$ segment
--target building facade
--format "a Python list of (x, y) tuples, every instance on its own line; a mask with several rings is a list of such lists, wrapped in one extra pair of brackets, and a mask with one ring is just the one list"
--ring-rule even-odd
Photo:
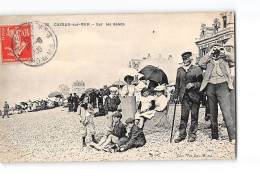
[(220, 16), (215, 18), (213, 24), (209, 28), (206, 24), (202, 24), (201, 27), (200, 38), (196, 39), (195, 43), (197, 46), (199, 51), (197, 59), (197, 61), (206, 54), (210, 51), (212, 45), (217, 43), (226, 48), (227, 51), (232, 52), (233, 52), (235, 44), (234, 37), (235, 30), (234, 25), (234, 13), (232, 12), (224, 12), (219, 14), (219, 15)]
[[(154, 58), (151, 57), (150, 53), (146, 56), (148, 57), (143, 57), (143, 59), (131, 59), (131, 61), (129, 61), (129, 68), (132, 68), (136, 70), (136, 71), (140, 71), (141, 69), (140, 64), (144, 63), (148, 65), (148, 64), (151, 65), (157, 66), (156, 64), (154, 65), (154, 63), (160, 63), (164, 62), (168, 60), (169, 61), (173, 60), (173, 59), (172, 55), (169, 55), (167, 60), (167, 58), (162, 58), (160, 53), (159, 56)], [(136, 82), (138, 82), (138, 75), (135, 75), (134, 80)], [(151, 61), (151, 64), (150, 63)]]
[(73, 81), (72, 88), (72, 93), (76, 93), (78, 95), (82, 95), (85, 91), (86, 90), (85, 87), (85, 82), (81, 81), (83, 80), (79, 81), (78, 80), (74, 82)]

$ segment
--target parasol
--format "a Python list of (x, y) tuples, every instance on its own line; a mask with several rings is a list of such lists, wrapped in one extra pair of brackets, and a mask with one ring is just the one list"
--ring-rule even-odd
[(145, 79), (148, 80), (152, 80), (160, 84), (168, 84), (168, 80), (167, 76), (164, 72), (164, 71), (157, 67), (155, 67), (151, 65), (148, 65), (143, 68), (143, 69), (139, 71), (139, 73), (143, 74)]
[(118, 80), (117, 82), (116, 80), (113, 84), (113, 85), (120, 86), (124, 86), (126, 83), (124, 81)]
[(57, 92), (52, 92), (47, 96), (50, 98), (56, 97), (57, 98), (63, 98), (63, 97), (62, 93), (55, 91)]

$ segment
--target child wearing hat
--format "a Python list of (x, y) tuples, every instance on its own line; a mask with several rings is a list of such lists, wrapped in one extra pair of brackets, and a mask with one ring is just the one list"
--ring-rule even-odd
[(136, 148), (144, 146), (146, 142), (145, 136), (142, 129), (135, 125), (135, 120), (132, 118), (130, 118), (126, 120), (127, 127), (125, 128), (129, 129), (129, 132), (127, 137), (122, 137), (121, 140), (120, 138), (118, 143), (119, 149), (119, 151), (123, 152), (124, 151), (128, 150), (132, 148)]
[(109, 96), (105, 99), (104, 106), (105, 113), (107, 114), (106, 116), (108, 120), (108, 123), (111, 124), (112, 122), (112, 117), (113, 113), (115, 113), (118, 109), (119, 105), (121, 102), (121, 100), (120, 100), (118, 95), (117, 94), (118, 91), (116, 87), (112, 87), (108, 90), (110, 90), (110, 92)]
[(111, 143), (116, 144), (118, 144), (119, 141), (123, 136), (124, 138), (127, 132), (125, 126), (121, 121), (122, 115), (120, 112), (117, 112), (112, 115), (112, 119), (113, 121), (111, 126), (110, 126), (108, 134), (107, 134), (102, 138), (98, 144), (92, 143), (91, 147), (93, 147), (99, 150), (106, 150), (107, 145)]
[(110, 90), (110, 95), (105, 99), (104, 106), (105, 110), (107, 113), (111, 113), (117, 111), (118, 107), (121, 102), (121, 101), (118, 96), (117, 93), (118, 89), (115, 87), (111, 87)]
[(86, 94), (81, 96), (81, 103), (78, 107), (77, 111), (80, 119), (81, 127), (81, 131), (82, 137), (83, 147), (86, 147), (86, 138), (88, 134), (88, 130), (93, 141), (95, 128), (94, 126), (93, 117), (93, 108), (89, 102), (89, 98)]
[(139, 106), (138, 104), (138, 109), (135, 116), (136, 122), (137, 126), (143, 129), (145, 120), (150, 119), (154, 116), (155, 110), (154, 112), (155, 107), (155, 103), (154, 96), (150, 96), (150, 93), (148, 88), (143, 88), (141, 91), (141, 95), (142, 95), (140, 99)]

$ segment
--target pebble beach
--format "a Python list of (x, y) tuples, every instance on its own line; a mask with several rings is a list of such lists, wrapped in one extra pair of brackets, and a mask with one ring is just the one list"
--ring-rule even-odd
[[(208, 159), (215, 160), (221, 159), (225, 160), (230, 159), (235, 159), (236, 155), (236, 148), (235, 144), (231, 144), (228, 139), (227, 130), (223, 122), (223, 117), (219, 113), (219, 131), (220, 139), (216, 141), (211, 141), (211, 130), (206, 127), (210, 124), (204, 120), (204, 108), (200, 108), (199, 119), (199, 129), (197, 133), (197, 140), (191, 144), (187, 139), (177, 144), (170, 142), (170, 136), (171, 130), (169, 129), (151, 133), (144, 130), (147, 142), (145, 146), (129, 150), (125, 152), (117, 153), (111, 153), (103, 151), (98, 151), (88, 146), (82, 148), (82, 141), (80, 133), (80, 125), (77, 113), (71, 112), (69, 113), (67, 108), (59, 107), (53, 109), (35, 112), (12, 115), (8, 118), (0, 119), (0, 161), (6, 163), (29, 162), (47, 162), (104, 161), (127, 161), (150, 160), (204, 160)], [(104, 130), (103, 127), (106, 122), (106, 117), (96, 117), (94, 120), (97, 138), (102, 136)], [(178, 129), (180, 121), (180, 106), (177, 106), (174, 130), (174, 138), (178, 138)], [(170, 106), (170, 111), (168, 115), (168, 120), (172, 122), (173, 114), (173, 106)]]

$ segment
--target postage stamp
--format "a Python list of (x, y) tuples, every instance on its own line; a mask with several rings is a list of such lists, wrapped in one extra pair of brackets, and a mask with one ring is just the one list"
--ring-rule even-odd
[[(29, 24), (20, 27), (16, 25), (8, 26), (1, 26), (1, 39), (2, 63), (12, 63), (21, 61), (32, 61), (33, 58), (32, 53), (32, 44), (31, 33), (31, 29)], [(18, 57), (20, 58), (16, 58), (16, 56)]]
[(57, 50), (58, 43), (57, 38), (55, 34), (51, 28), (47, 25), (43, 23), (39, 22), (29, 22), (16, 26), (1, 26), (2, 58), (2, 63), (20, 62), (26, 65), (34, 67), (40, 66), (50, 61), (54, 56)]

